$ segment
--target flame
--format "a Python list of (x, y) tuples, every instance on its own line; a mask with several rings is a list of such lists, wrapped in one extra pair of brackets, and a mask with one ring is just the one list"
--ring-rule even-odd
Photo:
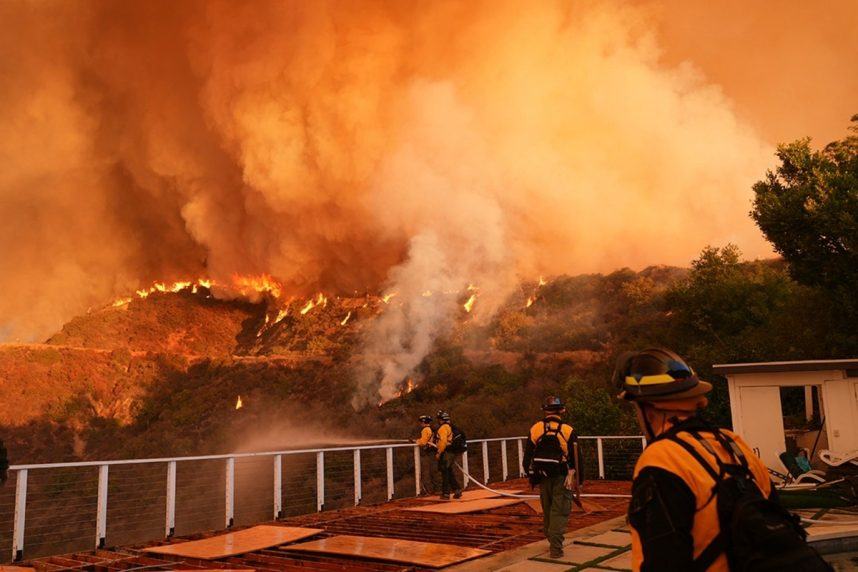
[(539, 276), (538, 281), (538, 286), (545, 286), (547, 283), (543, 277), (544, 276)]
[(284, 308), (279, 310), (276, 318), (274, 323), (276, 324), (283, 320), (288, 314), (288, 308)]
[(405, 389), (405, 393), (407, 394), (413, 391), (415, 386), (414, 381), (410, 378), (408, 378), (406, 384)]
[(236, 404), (235, 405), (235, 409), (237, 410), (243, 407), (243, 403), (240, 394), (237, 398)]
[(308, 300), (306, 304), (300, 311), (301, 316), (306, 314), (316, 306), (315, 302), (311, 299), (309, 300)]
[(141, 298), (146, 298), (151, 294), (156, 292), (165, 293), (177, 293), (186, 289), (190, 289), (192, 293), (197, 293), (199, 286), (210, 288), (214, 281), (207, 279), (199, 279), (195, 281), (186, 280), (173, 282), (169, 284), (164, 282), (155, 282), (151, 287), (142, 289), (136, 290), (136, 295)]
[(340, 322), (341, 326), (345, 326), (349, 320), (353, 312), (349, 311), (343, 320)]
[(317, 294), (316, 305), (321, 305), (326, 308), (328, 301), (328, 299), (321, 292)]
[(234, 275), (233, 280), (234, 284), (241, 294), (247, 295), (251, 290), (261, 294), (266, 293), (271, 294), (274, 298), (279, 298), (282, 291), (282, 285), (274, 278), (267, 274), (262, 274), (257, 276), (244, 276)]
[(424, 297), (430, 297), (432, 296), (432, 292), (429, 290), (423, 291), (421, 295)]
[(526, 302), (525, 308), (527, 308), (531, 307), (536, 300), (536, 298), (532, 296), (529, 296)]
[(113, 308), (114, 307), (121, 307), (126, 305), (130, 303), (132, 299), (133, 298), (120, 298), (112, 303)]
[(466, 312), (470, 313), (473, 307), (476, 300), (476, 294), (472, 294), (469, 298), (464, 304), (463, 306)]
[(393, 293), (384, 294), (386, 295), (382, 296), (382, 301), (386, 304), (388, 304), (390, 300), (398, 294), (397, 292), (391, 292)]
[(478, 291), (479, 289), (478, 287), (472, 284), (469, 284), (467, 288), (467, 291), (474, 292)]

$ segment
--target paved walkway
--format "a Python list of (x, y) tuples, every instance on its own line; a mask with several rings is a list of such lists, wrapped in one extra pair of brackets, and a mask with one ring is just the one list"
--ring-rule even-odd
[(564, 548), (565, 556), (558, 560), (549, 558), (548, 550), (542, 551), (526, 560), (499, 569), (499, 572), (578, 572), (602, 570), (619, 571), (631, 571), (631, 537), (627, 527), (623, 523), (624, 519), (620, 518), (610, 522), (614, 527), (600, 532), (589, 530), (568, 540)]
[(564, 551), (566, 556), (558, 561), (549, 558), (547, 541), (544, 540), (451, 568), (453, 572), (554, 572), (613, 571), (631, 571), (630, 551), (631, 539), (625, 520), (625, 516), (621, 516), (572, 532), (568, 532)]

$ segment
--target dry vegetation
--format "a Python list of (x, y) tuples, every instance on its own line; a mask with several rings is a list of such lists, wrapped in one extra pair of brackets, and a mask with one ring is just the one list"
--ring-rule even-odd
[[(637, 273), (626, 269), (607, 275), (559, 276), (542, 285), (526, 283), (487, 324), (466, 315), (413, 373), (418, 385), (412, 392), (384, 404), (356, 410), (352, 407), (362, 331), (386, 306), (377, 297), (333, 298), (302, 315), (300, 300), (278, 308), (271, 298), (253, 302), (215, 300), (208, 291), (153, 294), (123, 305), (100, 308), (71, 321), (43, 345), (0, 345), (0, 424), (14, 462), (208, 453), (245, 448), (270, 448), (343, 439), (400, 438), (411, 435), (416, 415), (448, 408), (472, 437), (521, 434), (539, 412), (538, 403), (544, 394), (558, 392), (570, 401), (570, 417), (583, 434), (635, 431), (629, 416), (613, 399), (609, 381), (613, 356), (620, 349), (661, 344), (684, 353), (705, 377), (715, 361), (836, 356), (854, 352), (855, 335), (836, 327), (836, 310), (824, 296), (792, 281), (781, 262), (741, 262), (735, 249), (707, 249), (689, 270), (656, 266)], [(712, 414), (729, 423), (722, 384), (717, 379)], [(244, 407), (234, 408), (240, 394)]]

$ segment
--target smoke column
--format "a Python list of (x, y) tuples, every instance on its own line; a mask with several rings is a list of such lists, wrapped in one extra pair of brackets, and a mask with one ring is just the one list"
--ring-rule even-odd
[(474, 314), (485, 319), (521, 276), (688, 262), (706, 243), (736, 242), (751, 256), (771, 253), (748, 217), (750, 186), (771, 162), (772, 147), (736, 114), (727, 96), (688, 61), (665, 66), (647, 11), (612, 2), (541, 2), (523, 9), (521, 2), (432, 2), (420, 6), (399, 2), (38, 2), (10, 0), (0, 4), (0, 296), (0, 335), (11, 341), (41, 339), (70, 317), (152, 281), (204, 276), (220, 280), (239, 274), (271, 273), (293, 293), (386, 290), (399, 295), (366, 341), (383, 380), (382, 397), (418, 362), (461, 307), (452, 297), (421, 295), (426, 291), (458, 291), (472, 282), (481, 288)]

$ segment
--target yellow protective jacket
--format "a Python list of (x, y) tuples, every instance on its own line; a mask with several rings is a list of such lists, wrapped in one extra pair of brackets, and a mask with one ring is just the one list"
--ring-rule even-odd
[(439, 454), (444, 452), (448, 446), (452, 443), (453, 434), (451, 425), (448, 423), (442, 423), (437, 431), (436, 445)]
[[(632, 564), (635, 571), (659, 570), (667, 568), (684, 569), (713, 541), (720, 531), (716, 498), (712, 498), (714, 480), (694, 457), (679, 444), (667, 439), (658, 439), (649, 445), (638, 460), (634, 471), (633, 496), (629, 511), (632, 541)], [(744, 454), (755, 482), (764, 496), (769, 497), (774, 493), (766, 466), (740, 437), (727, 430), (720, 431), (733, 439)], [(736, 462), (710, 431), (691, 425), (726, 464)], [(718, 472), (718, 465), (712, 454), (689, 433), (680, 430), (675, 436), (689, 444)], [(720, 554), (706, 572), (729, 572), (729, 566), (725, 554)], [(682, 427), (696, 422), (692, 420), (682, 422)]]
[(548, 415), (542, 420), (531, 426), (529, 433), (529, 438), (525, 445), (524, 458), (523, 460), (525, 469), (529, 468), (532, 460), (536, 444), (541, 436), (545, 433), (546, 423), (551, 431), (556, 430), (559, 425), (560, 431), (558, 435), (563, 454), (569, 468), (573, 468), (574, 464), (574, 460), (569, 453), (569, 443), (575, 441), (576, 437), (572, 426), (562, 422), (560, 415)]
[(433, 442), (434, 433), (431, 427), (426, 426), (421, 429), (421, 434), (419, 438), (415, 443), (419, 446), (425, 447), (429, 445)]

